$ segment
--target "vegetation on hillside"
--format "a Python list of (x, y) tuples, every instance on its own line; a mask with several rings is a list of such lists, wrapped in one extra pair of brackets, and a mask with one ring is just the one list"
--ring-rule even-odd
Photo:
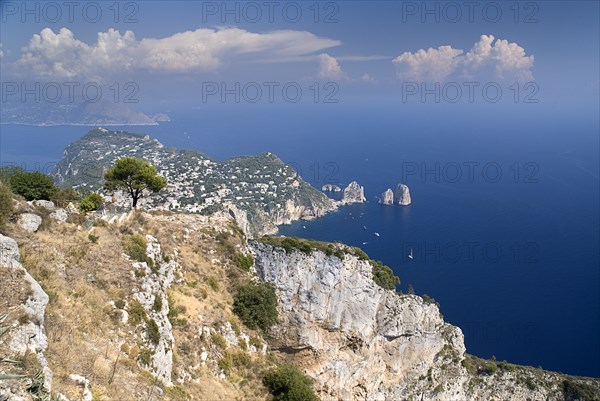
[(274, 287), (267, 283), (249, 283), (239, 288), (237, 293), (234, 298), (233, 311), (248, 328), (255, 329), (259, 329), (265, 332), (272, 326), (277, 323), (277, 299)]
[(125, 157), (117, 160), (112, 168), (107, 171), (104, 176), (105, 182), (105, 189), (110, 191), (123, 190), (128, 193), (132, 200), (132, 207), (136, 208), (139, 199), (144, 196), (144, 191), (157, 192), (166, 187), (167, 183), (166, 179), (158, 174), (156, 168), (149, 163), (143, 160), (131, 157)]

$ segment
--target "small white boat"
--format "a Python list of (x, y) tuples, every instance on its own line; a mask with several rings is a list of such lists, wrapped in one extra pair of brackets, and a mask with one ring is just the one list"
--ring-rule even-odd
[(306, 226), (303, 225), (303, 229), (306, 229)]
[(409, 259), (413, 260), (413, 250), (411, 247), (410, 252), (408, 256)]
[(364, 242), (361, 244), (365, 245), (369, 243), (368, 242)]
[(367, 230), (367, 227), (365, 226), (362, 227), (364, 228), (362, 229)]
[(373, 234), (378, 237), (380, 237), (380, 234), (376, 232)]

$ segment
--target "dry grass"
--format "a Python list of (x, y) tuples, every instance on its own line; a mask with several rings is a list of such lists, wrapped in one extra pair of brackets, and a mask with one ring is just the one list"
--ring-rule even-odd
[[(150, 234), (159, 239), (164, 259), (177, 258), (179, 273), (169, 292), (171, 302), (178, 312), (173, 330), (175, 339), (173, 380), (176, 387), (165, 389), (160, 399), (169, 400), (245, 400), (267, 400), (267, 394), (262, 384), (260, 375), (271, 363), (265, 356), (242, 357), (239, 349), (218, 350), (211, 340), (199, 335), (198, 326), (220, 327), (226, 321), (241, 325), (231, 310), (233, 288), (249, 278), (235, 267), (231, 255), (242, 247), (242, 237), (225, 222), (211, 221), (201, 216), (158, 214), (152, 216), (138, 212), (123, 224), (95, 225), (89, 230), (70, 224), (46, 223), (43, 230), (33, 235), (8, 226), (9, 234), (20, 244), (22, 264), (51, 296), (52, 300), (46, 310), (46, 327), (49, 345), (45, 355), (54, 374), (53, 389), (73, 398), (81, 397), (81, 390), (67, 378), (73, 373), (85, 376), (91, 382), (94, 400), (138, 400), (157, 399), (161, 385), (139, 366), (136, 360), (143, 348), (138, 327), (121, 323), (119, 312), (109, 305), (110, 301), (120, 304), (131, 299), (136, 282), (131, 263), (123, 254), (122, 238), (133, 233)], [(231, 365), (226, 381), (217, 377), (218, 362), (227, 363)], [(200, 356), (203, 348), (213, 354), (205, 366), (201, 364)], [(10, 299), (22, 300), (27, 294), (18, 294), (10, 285)], [(92, 243), (88, 237), (90, 233), (98, 237), (97, 243)], [(176, 381), (181, 376), (187, 379), (182, 386)], [(0, 299), (0, 311), (3, 306), (3, 295)], [(0, 274), (2, 281), (11, 279)], [(246, 362), (237, 364), (238, 358)], [(219, 232), (228, 232), (219, 237)]]

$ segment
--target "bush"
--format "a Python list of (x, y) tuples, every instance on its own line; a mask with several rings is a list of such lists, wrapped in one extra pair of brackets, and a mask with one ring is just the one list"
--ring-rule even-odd
[(88, 238), (92, 243), (96, 244), (98, 242), (99, 236), (95, 235), (91, 233), (89, 235), (88, 233)]
[(147, 322), (147, 332), (149, 340), (155, 345), (159, 343), (160, 339), (160, 335), (159, 328), (155, 320), (150, 318)]
[(600, 401), (600, 390), (596, 389), (590, 385), (584, 383), (580, 383), (570, 380), (564, 380), (562, 384), (562, 388), (564, 399), (566, 401)]
[(58, 188), (54, 185), (53, 180), (50, 176), (37, 172), (27, 172), (21, 171), (11, 175), (10, 180), (11, 190), (16, 194), (23, 196), (28, 201), (44, 199), (42, 200), (49, 200), (58, 192)]
[(126, 254), (132, 259), (139, 262), (146, 262), (149, 264), (151, 263), (151, 259), (147, 256), (146, 252), (147, 246), (147, 241), (142, 235), (138, 234), (134, 234), (128, 236), (124, 238), (123, 243), (123, 247)]
[(270, 372), (264, 377), (263, 381), (266, 386), (274, 397), (274, 401), (318, 401), (318, 400), (312, 388), (312, 381), (295, 367), (287, 366), (282, 366)]
[(93, 211), (97, 210), (103, 203), (103, 198), (99, 194), (95, 193), (89, 193), (86, 197), (82, 199), (79, 205), (79, 211), (83, 214)]
[(277, 323), (277, 299), (274, 287), (266, 283), (251, 283), (241, 287), (234, 299), (233, 311), (249, 329), (261, 329), (264, 333), (268, 328)]
[(81, 197), (79, 193), (72, 188), (62, 188), (57, 191), (51, 199), (57, 207), (66, 207), (70, 203), (80, 201)]
[(13, 211), (12, 193), (8, 187), (1, 182), (0, 183), (0, 227), (4, 225), (11, 215)]
[(237, 253), (237, 263), (240, 268), (245, 271), (248, 272), (254, 263), (254, 259), (252, 255), (251, 254), (245, 255), (241, 253)]
[(136, 325), (142, 322), (147, 320), (147, 316), (146, 312), (144, 308), (139, 301), (133, 300), (130, 305), (128, 313), (129, 313), (129, 320), (132, 324)]
[(400, 279), (396, 276), (394, 274), (391, 268), (383, 264), (379, 261), (375, 262), (371, 261), (372, 269), (373, 279), (377, 285), (385, 289), (390, 290), (395, 290), (396, 286), (400, 284)]

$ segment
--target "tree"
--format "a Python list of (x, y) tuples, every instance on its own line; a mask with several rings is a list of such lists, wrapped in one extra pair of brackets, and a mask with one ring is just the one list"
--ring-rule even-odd
[(259, 328), (265, 333), (268, 328), (277, 323), (277, 299), (274, 287), (267, 283), (249, 283), (239, 289), (238, 293), (235, 297), (233, 307), (234, 312), (248, 328), (253, 329)]
[(82, 199), (79, 205), (79, 211), (84, 214), (93, 211), (97, 210), (103, 204), (103, 200), (102, 196), (96, 193), (91, 193)]
[(20, 195), (29, 201), (34, 200), (50, 200), (56, 193), (58, 189), (54, 184), (53, 179), (48, 175), (37, 172), (29, 172), (21, 171), (13, 174), (10, 178), (10, 185), (13, 193)]
[(166, 179), (158, 175), (157, 170), (149, 163), (140, 159), (129, 157), (118, 159), (113, 167), (108, 170), (104, 175), (105, 181), (105, 189), (110, 191), (119, 190), (124, 190), (131, 196), (133, 209), (137, 207), (138, 200), (142, 197), (145, 190), (153, 192), (157, 192), (163, 189), (167, 184)]
[(294, 367), (290, 366), (282, 366), (273, 370), (266, 375), (263, 380), (264, 383), (274, 397), (274, 401), (316, 401), (318, 400), (313, 391), (311, 379), (304, 375), (301, 371)]

